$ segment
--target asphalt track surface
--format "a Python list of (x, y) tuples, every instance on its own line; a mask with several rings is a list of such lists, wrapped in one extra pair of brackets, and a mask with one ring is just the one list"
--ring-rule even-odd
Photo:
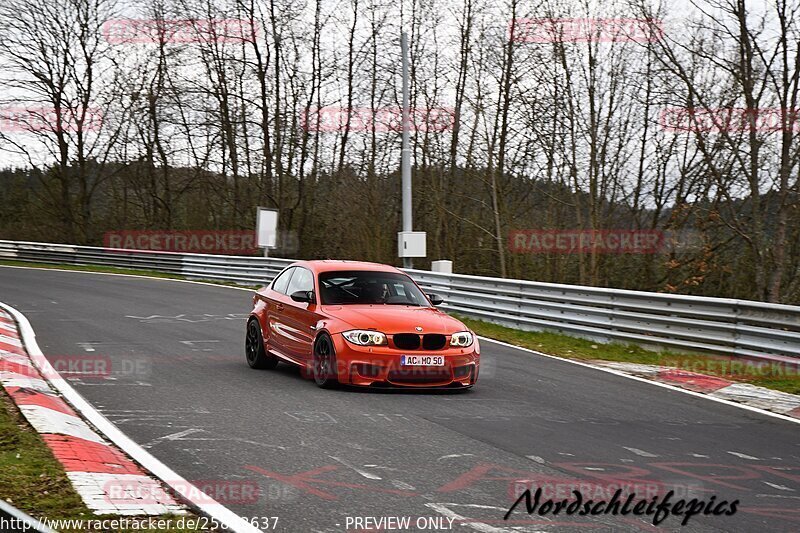
[(656, 529), (648, 517), (527, 515), (522, 504), (506, 523), (502, 518), (512, 502), (513, 480), (530, 479), (555, 499), (579, 485), (607, 500), (621, 481), (641, 498), (675, 489), (677, 497), (741, 501), (735, 516), (694, 516), (682, 531), (800, 531), (800, 425), (494, 343), (482, 342), (482, 374), (476, 387), (466, 392), (322, 390), (285, 363), (272, 371), (250, 370), (242, 353), (245, 323), (252, 293), (230, 288), (163, 280), (59, 271), (0, 267), (0, 300), (21, 310), (33, 324), (40, 347), (53, 364), (66, 360), (106, 360), (111, 366), (111, 374), (70, 377), (72, 386), (124, 432), (183, 477), (214, 488), (217, 498), (243, 517), (278, 517), (277, 531), (328, 532), (360, 530), (348, 517), (410, 517), (413, 532), (419, 517), (454, 518), (452, 532), (677, 530), (681, 519), (671, 516)]

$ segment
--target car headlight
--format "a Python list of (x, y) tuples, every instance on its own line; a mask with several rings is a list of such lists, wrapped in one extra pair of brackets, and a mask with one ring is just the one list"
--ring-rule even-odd
[(352, 330), (341, 333), (346, 340), (354, 344), (362, 346), (387, 345), (387, 338), (385, 334), (377, 331), (369, 330)]
[(464, 331), (462, 332), (458, 332), (451, 335), (450, 346), (453, 347), (466, 347), (470, 346), (473, 342), (473, 335), (468, 331)]

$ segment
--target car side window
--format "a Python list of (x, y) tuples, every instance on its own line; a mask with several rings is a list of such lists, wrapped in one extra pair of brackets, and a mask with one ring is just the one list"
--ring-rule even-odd
[(312, 273), (308, 270), (301, 267), (297, 267), (289, 284), (286, 294), (291, 295), (299, 291), (313, 291), (314, 288), (313, 277)]
[(272, 290), (274, 290), (283, 294), (287, 294), (286, 291), (287, 285), (288, 285), (293, 273), (298, 267), (294, 267), (288, 269), (283, 272), (273, 281), (271, 286)]

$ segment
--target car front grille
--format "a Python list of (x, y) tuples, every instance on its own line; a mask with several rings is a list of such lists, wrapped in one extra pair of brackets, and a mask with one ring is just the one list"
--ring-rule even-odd
[(424, 350), (439, 350), (445, 347), (446, 341), (446, 336), (441, 334), (424, 334), (422, 343)]
[(393, 341), (396, 348), (403, 350), (415, 350), (419, 348), (420, 344), (420, 339), (419, 335), (410, 333), (401, 333), (393, 335)]
[(429, 351), (440, 350), (446, 347), (447, 340), (446, 335), (440, 334), (426, 334), (421, 336), (413, 333), (399, 333), (393, 335), (393, 341), (395, 348), (403, 350), (418, 350), (421, 345), (424, 350)]

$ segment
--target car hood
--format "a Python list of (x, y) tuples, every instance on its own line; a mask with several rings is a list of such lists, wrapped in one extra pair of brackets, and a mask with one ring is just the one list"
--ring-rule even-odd
[(342, 329), (375, 329), (387, 334), (417, 332), (416, 327), (422, 327), (422, 333), (436, 333), (449, 334), (467, 329), (461, 322), (434, 308), (425, 308), (413, 306), (391, 305), (330, 305), (325, 307), (325, 314), (350, 325)]

